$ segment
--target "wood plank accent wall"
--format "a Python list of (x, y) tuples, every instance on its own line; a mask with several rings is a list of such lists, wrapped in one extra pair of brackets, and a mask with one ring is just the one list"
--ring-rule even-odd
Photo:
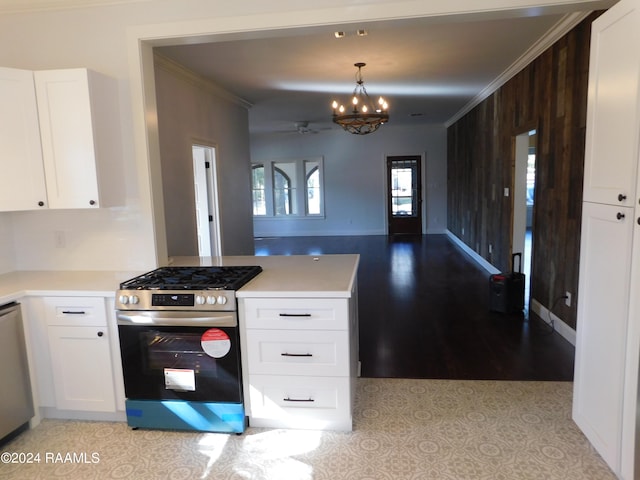
[[(591, 15), (558, 41), (507, 83), (448, 129), (448, 229), (484, 258), (502, 271), (511, 270), (511, 251), (513, 198), (502, 195), (505, 187), (513, 191), (515, 137), (532, 129), (537, 130), (535, 203), (533, 225), (533, 251), (531, 283), (531, 296), (571, 326), (576, 328), (576, 315), (581, 218), (581, 211), (590, 35), (591, 23), (601, 12)], [(573, 292), (572, 307), (566, 307), (560, 298), (567, 291)]]

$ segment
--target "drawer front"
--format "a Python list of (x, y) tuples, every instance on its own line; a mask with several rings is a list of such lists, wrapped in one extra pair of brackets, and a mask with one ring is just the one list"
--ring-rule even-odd
[(250, 374), (305, 375), (349, 376), (349, 347), (348, 332), (332, 331), (249, 330), (247, 330), (248, 362)]
[(247, 329), (256, 328), (263, 329), (272, 328), (276, 329), (345, 330), (349, 329), (348, 310), (348, 299), (321, 299), (285, 298), (251, 299), (243, 299), (240, 307), (243, 311), (245, 324)]
[(250, 375), (251, 387), (250, 392), (250, 424), (254, 426), (268, 426), (276, 428), (327, 428), (345, 430), (351, 430), (351, 404), (349, 384), (349, 378), (305, 377), (294, 377), (263, 375)]
[(106, 327), (107, 323), (105, 304), (104, 298), (100, 297), (46, 297), (43, 299), (47, 315), (47, 325), (74, 326), (102, 326)]

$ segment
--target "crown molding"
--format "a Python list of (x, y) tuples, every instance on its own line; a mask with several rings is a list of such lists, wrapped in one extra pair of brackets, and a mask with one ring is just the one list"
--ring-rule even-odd
[(488, 85), (460, 110), (448, 120), (445, 122), (445, 126), (448, 128), (495, 92), (526, 67), (545, 51), (574, 28), (593, 12), (589, 11), (586, 12), (577, 12), (564, 15), (549, 31), (534, 44), (498, 77)]
[(161, 54), (154, 52), (154, 64), (155, 66), (175, 75), (192, 85), (220, 98), (227, 100), (249, 110), (253, 105), (252, 103), (231, 93), (213, 82), (207, 78), (194, 72), (183, 65)]

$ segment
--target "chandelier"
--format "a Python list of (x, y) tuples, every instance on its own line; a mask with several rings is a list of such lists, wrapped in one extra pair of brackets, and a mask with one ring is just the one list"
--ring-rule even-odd
[(372, 102), (364, 86), (362, 78), (361, 70), (366, 64), (362, 62), (358, 62), (353, 65), (357, 67), (356, 80), (356, 84), (351, 101), (351, 113), (346, 113), (345, 106), (334, 100), (332, 104), (333, 112), (333, 122), (338, 124), (346, 131), (353, 134), (363, 135), (371, 133), (377, 130), (381, 124), (386, 123), (389, 119), (387, 102), (381, 97), (378, 100), (377, 106)]

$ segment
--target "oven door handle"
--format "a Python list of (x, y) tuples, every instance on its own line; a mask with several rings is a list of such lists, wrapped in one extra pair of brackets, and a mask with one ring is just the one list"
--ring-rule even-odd
[(205, 327), (209, 326), (214, 327), (237, 327), (238, 323), (235, 314), (220, 314), (215, 316), (187, 315), (181, 312), (173, 312), (175, 315), (168, 316), (166, 312), (159, 314), (151, 312), (123, 313), (117, 312), (117, 325), (142, 326), (188, 326)]

